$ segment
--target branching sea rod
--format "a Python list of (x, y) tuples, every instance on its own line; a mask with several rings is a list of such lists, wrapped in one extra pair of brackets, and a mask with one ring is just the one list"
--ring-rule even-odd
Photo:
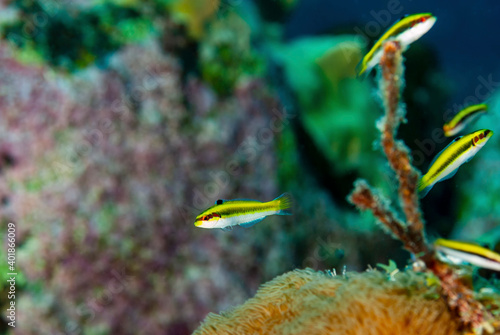
[(492, 330), (493, 316), (479, 301), (475, 300), (472, 288), (460, 278), (456, 270), (437, 259), (436, 255), (431, 245), (426, 242), (423, 221), (419, 206), (417, 185), (419, 180), (419, 172), (412, 166), (408, 148), (400, 141), (396, 141), (394, 137), (400, 123), (404, 118), (404, 110), (400, 105), (401, 79), (403, 75), (401, 48), (398, 42), (394, 41), (384, 43), (384, 53), (380, 63), (382, 74), (379, 85), (382, 95), (385, 114), (378, 126), (381, 133), (381, 139), (383, 151), (387, 158), (390, 166), (397, 176), (399, 187), (398, 193), (400, 202), (406, 221), (398, 220), (395, 210), (388, 205), (388, 201), (382, 195), (375, 191), (364, 181), (357, 181), (355, 188), (348, 200), (362, 210), (370, 210), (380, 223), (391, 231), (395, 237), (401, 241), (406, 249), (423, 261), (427, 269), (439, 278), (443, 296), (446, 300), (450, 309), (456, 312), (457, 317), (464, 328), (479, 332), (483, 329)]

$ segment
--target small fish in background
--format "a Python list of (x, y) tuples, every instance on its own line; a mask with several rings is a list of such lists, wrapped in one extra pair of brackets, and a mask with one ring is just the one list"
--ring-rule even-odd
[(459, 167), (463, 164), (471, 160), (482, 147), (483, 147), (493, 134), (492, 130), (482, 129), (466, 135), (455, 138), (452, 142), (439, 153), (436, 156), (430, 165), (429, 171), (421, 178), (418, 187), (421, 197), (424, 197), (437, 182), (449, 179), (454, 176)]
[(500, 254), (479, 245), (471, 243), (441, 239), (437, 239), (434, 243), (436, 250), (441, 254), (443, 261), (459, 265), (466, 263), (479, 267), (496, 271), (500, 271)]
[(356, 68), (358, 78), (364, 74), (368, 74), (371, 69), (380, 62), (383, 52), (383, 43), (389, 40), (394, 40), (400, 43), (403, 51), (412, 43), (417, 40), (432, 28), (437, 18), (430, 13), (422, 13), (420, 14), (416, 14), (404, 16), (397, 22), (392, 25), (379, 39), (370, 50), (363, 58)]
[(269, 215), (291, 215), (292, 199), (290, 194), (285, 193), (273, 200), (268, 202), (262, 202), (255, 200), (240, 199), (230, 200), (217, 200), (215, 205), (209, 208), (196, 217), (194, 225), (201, 228), (219, 228), (227, 230), (233, 226), (238, 225), (245, 227), (249, 227), (259, 222)]
[(455, 135), (464, 129), (468, 125), (479, 118), (481, 116), (487, 113), (488, 105), (484, 104), (476, 104), (463, 109), (459, 112), (448, 122), (443, 126), (443, 129), (445, 136), (450, 137)]

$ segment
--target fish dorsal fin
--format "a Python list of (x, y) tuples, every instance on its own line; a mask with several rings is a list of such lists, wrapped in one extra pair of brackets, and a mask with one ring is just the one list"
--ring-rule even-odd
[(461, 139), (464, 136), (460, 136), (458, 137), (457, 137), (452, 141), (443, 149), (437, 154), (435, 156), (431, 162), (429, 166), (430, 167), (434, 164), (438, 157), (440, 157), (442, 153), (446, 151), (451, 145)]
[(219, 205), (229, 202), (246, 201), (257, 202), (261, 203), (262, 202), (257, 200), (251, 199), (239, 198), (241, 199), (233, 199), (229, 200), (225, 199), (220, 199), (216, 200), (215, 205)]
[(242, 224), (239, 225), (246, 228), (250, 227), (263, 220), (266, 217), (261, 217), (263, 218), (256, 219), (252, 221)]
[(403, 14), (405, 15), (401, 16), (400, 21), (409, 16), (409, 14)]
[(223, 200), (224, 203), (229, 202), (242, 202), (240, 201), (249, 202), (254, 202), (261, 203), (263, 202), (254, 199), (240, 198), (236, 199), (226, 200)]
[(481, 243), (477, 243), (477, 245), (486, 249), (491, 250), (492, 250), (491, 246), (487, 243), (483, 243), (485, 242)]

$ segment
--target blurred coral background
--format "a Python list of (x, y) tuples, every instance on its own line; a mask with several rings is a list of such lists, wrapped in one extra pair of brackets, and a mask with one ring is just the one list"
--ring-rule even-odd
[[(429, 11), (439, 17), (434, 30), (405, 53), (407, 123), (399, 132), (412, 151), (416, 167), (423, 170), (447, 142), (433, 132), (441, 128), (445, 114), (463, 104), (490, 99), (493, 112), (476, 124), (492, 128), (500, 123), (496, 89), (500, 84), (498, 61), (493, 55), (500, 41), (487, 40), (484, 52), (478, 52), (475, 46), (483, 28), (496, 23), (496, 18), (457, 4), (454, 15), (429, 1), (418, 4), (403, 0), (388, 22), (377, 20), (379, 11), (387, 11), (387, 4), (363, 1), (347, 5), (332, 1), (256, 0), (111, 0), (78, 1), (0, 0), (0, 217), (4, 234), (8, 222), (16, 223), (17, 237), (16, 327), (14, 333), (2, 311), (1, 334), (159, 334), (180, 335), (192, 333), (209, 312), (220, 312), (248, 300), (261, 284), (293, 268), (330, 269), (360, 271), (392, 259), (401, 267), (407, 266), (409, 256), (398, 243), (378, 228), (370, 214), (360, 213), (345, 201), (355, 179), (361, 176), (388, 193), (395, 186), (386, 162), (374, 146), (377, 134), (374, 124), (382, 113), (372, 77), (358, 81), (353, 70), (372, 42), (393, 22), (406, 13)], [(498, 139), (494, 140), (450, 182), (440, 184), (422, 203), (428, 231), (435, 236), (475, 239), (494, 246), (500, 240), (498, 195), (500, 191)], [(268, 202), (287, 190), (294, 196), (294, 216), (273, 216), (248, 229), (237, 227), (230, 231), (198, 229), (193, 225), (195, 217), (218, 199), (250, 198)], [(7, 307), (7, 246), (0, 248), (0, 304), (3, 312)], [(463, 26), (462, 14), (470, 16), (476, 36)], [(370, 34), (366, 23), (374, 21), (381, 33)], [(499, 5), (489, 0), (482, 4), (498, 14)]]

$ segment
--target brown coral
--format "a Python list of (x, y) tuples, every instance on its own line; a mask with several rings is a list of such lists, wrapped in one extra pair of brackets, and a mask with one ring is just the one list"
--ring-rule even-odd
[(460, 325), (449, 310), (444, 300), (435, 297), (434, 288), (425, 285), (425, 276), (410, 271), (390, 277), (377, 271), (361, 273), (349, 273), (345, 276), (331, 276), (307, 269), (289, 272), (263, 285), (254, 297), (235, 309), (219, 314), (210, 314), (194, 335), (229, 334), (360, 334), (368, 335), (383, 334), (441, 334), (459, 334)]

